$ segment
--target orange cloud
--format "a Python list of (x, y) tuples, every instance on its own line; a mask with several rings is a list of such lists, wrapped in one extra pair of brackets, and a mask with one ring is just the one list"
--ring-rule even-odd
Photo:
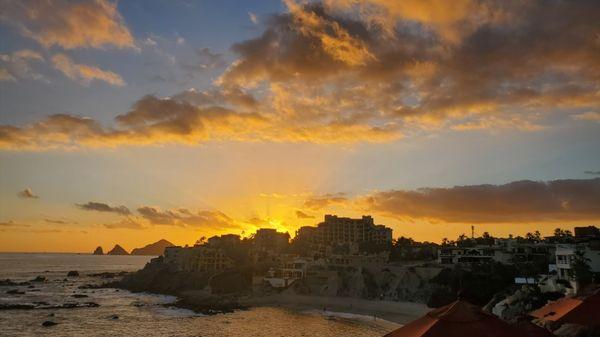
[(329, 0), (325, 2), (330, 8), (347, 10), (352, 9), (356, 10), (361, 17), (370, 22), (381, 27), (392, 36), (398, 21), (406, 21), (419, 23), (425, 30), (429, 29), (446, 41), (454, 44), (459, 42), (462, 37), (482, 25), (504, 17), (497, 11), (501, 8), (495, 8), (497, 13), (492, 14), (485, 2), (470, 0), (445, 1), (441, 0), (408, 0), (404, 1), (386, 0)]
[(313, 210), (320, 210), (336, 204), (345, 204), (351, 201), (348, 197), (346, 197), (344, 193), (335, 193), (333, 194), (329, 194), (314, 196), (309, 198), (305, 200), (304, 205), (306, 207)]
[(114, 46), (120, 48), (134, 48), (134, 39), (117, 9), (117, 3), (106, 0), (100, 0), (77, 2), (62, 0), (37, 1), (33, 0), (9, 0), (4, 2), (0, 19), (19, 28), (22, 34), (37, 41), (45, 47), (60, 46), (65, 49), (82, 48), (102, 48), (106, 46)]
[(88, 85), (93, 80), (98, 80), (103, 81), (112, 85), (121, 86), (125, 85), (125, 83), (119, 75), (110, 71), (103, 70), (97, 67), (74, 63), (69, 57), (63, 54), (58, 54), (51, 57), (55, 68), (63, 73), (67, 77), (84, 85)]
[(338, 123), (330, 123), (326, 125), (296, 124), (290, 125), (275, 116), (253, 112), (241, 112), (218, 106), (198, 106), (179, 99), (171, 98), (162, 99), (152, 96), (147, 96), (138, 101), (129, 112), (116, 117), (116, 128), (106, 128), (93, 119), (63, 114), (51, 115), (44, 120), (21, 127), (0, 125), (0, 149), (20, 150), (71, 149), (83, 147), (110, 147), (126, 145), (182, 144), (193, 145), (210, 141), (228, 140), (247, 141), (278, 141), (331, 143), (336, 142), (381, 141), (396, 136), (393, 131), (362, 125)]
[[(449, 8), (448, 2), (431, 0), (398, 2), (349, 0), (299, 3), (286, 0), (287, 12), (275, 15), (266, 22), (262, 35), (233, 45), (232, 50), (239, 56), (208, 90), (190, 90), (165, 98), (150, 96), (140, 98), (127, 113), (119, 115), (113, 125), (105, 126), (92, 119), (62, 114), (23, 126), (0, 125), (0, 148), (17, 150), (132, 145), (181, 144), (191, 145), (213, 141), (261, 141), (330, 143), (391, 142), (423, 130), (452, 130), (456, 131), (513, 129), (532, 131), (543, 129), (549, 112), (572, 115), (575, 111), (597, 111), (600, 100), (600, 62), (597, 56), (597, 14), (600, 9), (597, 2), (558, 1), (549, 3), (539, 1), (502, 3), (489, 1), (458, 1)], [(85, 83), (97, 79), (118, 85), (123, 81), (117, 74), (76, 64), (60, 56), (54, 62), (69, 76)], [(200, 53), (201, 64), (218, 64), (221, 57), (206, 50)], [(586, 121), (594, 120), (595, 114), (588, 114), (573, 118)], [(375, 20), (382, 14), (386, 19), (386, 30)]]

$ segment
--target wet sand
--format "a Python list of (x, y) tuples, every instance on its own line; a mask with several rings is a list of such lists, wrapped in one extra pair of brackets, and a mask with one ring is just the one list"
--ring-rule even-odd
[(363, 319), (381, 319), (398, 324), (405, 324), (423, 315), (431, 310), (426, 305), (418, 303), (371, 300), (353, 298), (337, 297), (327, 297), (303, 295), (275, 294), (272, 295), (247, 297), (240, 299), (240, 303), (248, 306), (279, 307), (302, 311), (310, 311), (319, 312), (327, 316), (339, 316), (344, 317), (338, 313), (345, 313), (361, 315)]

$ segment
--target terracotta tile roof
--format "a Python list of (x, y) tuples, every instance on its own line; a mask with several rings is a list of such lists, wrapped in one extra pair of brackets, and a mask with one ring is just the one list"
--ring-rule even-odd
[(539, 319), (549, 321), (560, 323), (567, 323), (591, 326), (596, 326), (600, 325), (600, 293), (595, 294), (584, 298), (563, 298), (550, 303), (543, 307), (530, 313), (530, 315)]
[(433, 310), (424, 316), (411, 322), (400, 328), (386, 335), (386, 337), (485, 337), (507, 337), (528, 336), (519, 329), (506, 323), (495, 316), (484, 312), (478, 307), (462, 300), (458, 300), (452, 304)]

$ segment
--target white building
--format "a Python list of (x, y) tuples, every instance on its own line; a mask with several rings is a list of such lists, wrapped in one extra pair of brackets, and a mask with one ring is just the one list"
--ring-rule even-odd
[(309, 262), (303, 258), (291, 256), (285, 256), (277, 268), (272, 268), (267, 272), (267, 276), (262, 279), (275, 288), (281, 288), (286, 287), (294, 282), (294, 281), (305, 278)]
[(586, 262), (590, 265), (591, 271), (596, 273), (600, 272), (600, 241), (592, 241), (592, 242), (576, 244), (556, 244), (556, 268), (558, 279), (571, 280), (571, 272), (573, 264), (575, 260), (575, 255), (577, 248), (583, 249), (584, 256), (588, 261)]

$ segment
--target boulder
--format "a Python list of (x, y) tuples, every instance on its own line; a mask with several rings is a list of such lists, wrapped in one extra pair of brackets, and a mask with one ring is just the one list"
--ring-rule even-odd
[(68, 277), (78, 277), (79, 275), (78, 271), (74, 270), (70, 271), (67, 274)]
[(46, 327), (50, 327), (58, 324), (58, 323), (51, 321), (44, 321), (42, 324), (42, 326)]
[(43, 276), (37, 276), (37, 277), (31, 280), (30, 282), (45, 282), (46, 280), (47, 279)]
[(0, 280), (0, 286), (14, 286), (18, 285), (17, 283), (12, 281), (9, 279), (3, 279), (5, 280)]
[(0, 304), (0, 310), (30, 310), (35, 308), (35, 306), (31, 304)]

